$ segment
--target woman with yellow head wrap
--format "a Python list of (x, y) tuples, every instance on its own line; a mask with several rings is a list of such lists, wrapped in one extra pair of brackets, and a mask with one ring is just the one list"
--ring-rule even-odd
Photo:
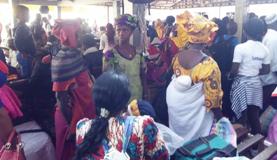
[[(221, 102), (223, 94), (221, 87), (221, 74), (216, 62), (202, 51), (206, 45), (213, 41), (215, 33), (218, 29), (217, 25), (213, 22), (199, 15), (194, 15), (186, 11), (177, 17), (177, 36), (176, 38), (182, 46), (187, 46), (183, 49), (174, 57), (172, 64), (174, 75), (172, 80), (167, 89), (167, 101), (169, 117), (169, 125), (171, 129), (186, 140), (189, 140), (209, 135), (209, 132), (212, 126), (214, 120), (218, 120), (222, 117), (221, 110)], [(188, 123), (183, 123), (185, 121)]]
[(162, 21), (160, 20), (162, 19), (157, 19), (155, 22), (155, 29), (158, 35), (158, 38), (161, 39), (162, 39), (165, 33), (165, 27)]
[(190, 12), (186, 11), (182, 14), (177, 16), (177, 25), (176, 29), (177, 33), (177, 36), (172, 38), (175, 43), (179, 45), (176, 45), (181, 48), (185, 46), (189, 43), (205, 44), (209, 43), (213, 40), (215, 33), (218, 29), (217, 25), (213, 22), (200, 15), (192, 15)]

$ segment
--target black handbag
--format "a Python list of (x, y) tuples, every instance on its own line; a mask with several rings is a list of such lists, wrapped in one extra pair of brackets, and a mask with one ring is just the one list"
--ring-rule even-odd
[(216, 157), (232, 157), (236, 156), (236, 148), (232, 146), (232, 145), (228, 143), (222, 138), (214, 134), (209, 136), (200, 138), (189, 142), (185, 144), (174, 153), (175, 160), (211, 160)]

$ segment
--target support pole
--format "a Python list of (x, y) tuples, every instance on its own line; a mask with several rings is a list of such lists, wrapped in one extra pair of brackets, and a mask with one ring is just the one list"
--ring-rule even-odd
[(109, 19), (110, 21), (110, 10), (109, 12), (110, 7), (108, 5), (107, 7), (107, 22), (110, 23)]
[(59, 19), (61, 19), (61, 15), (62, 7), (61, 6), (57, 6), (58, 18)]
[(235, 20), (238, 25), (238, 29), (237, 36), (241, 41), (242, 38), (243, 29), (243, 25), (246, 15), (247, 15), (248, 5), (248, 0), (236, 0), (235, 7)]
[(121, 7), (120, 2), (119, 0), (114, 0), (113, 3), (113, 4), (114, 18), (118, 17), (120, 14)]
[(133, 4), (133, 15), (136, 16), (139, 21), (140, 26), (140, 30), (138, 29), (135, 30), (133, 34), (133, 41), (132, 39), (133, 44), (136, 48), (139, 53), (142, 53), (144, 50), (145, 45), (144, 36), (146, 34), (145, 21), (145, 5), (143, 4)]
[(134, 10), (133, 12), (134, 8), (135, 5), (127, 0), (124, 0), (124, 13), (127, 14), (132, 14), (130, 15), (134, 14)]
[(12, 11), (12, 12), (11, 27), (14, 28), (15, 28), (17, 21), (17, 20), (14, 13), (15, 6), (19, 4), (18, 0), (9, 0), (8, 3), (9, 1), (9, 6)]

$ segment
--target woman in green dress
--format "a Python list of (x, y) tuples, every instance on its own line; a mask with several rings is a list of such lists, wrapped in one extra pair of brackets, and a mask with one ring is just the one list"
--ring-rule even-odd
[(143, 65), (142, 55), (137, 53), (135, 48), (134, 46), (130, 44), (130, 38), (133, 33), (133, 31), (137, 28), (138, 24), (138, 22), (135, 17), (132, 16), (128, 14), (124, 14), (117, 18), (115, 22), (117, 37), (118, 35), (118, 43), (112, 50), (108, 51), (105, 53), (104, 62), (104, 70), (114, 69), (115, 70), (120, 70), (127, 75), (130, 82), (131, 98), (132, 99), (141, 99), (143, 91), (142, 86), (141, 74), (143, 70), (142, 63)]

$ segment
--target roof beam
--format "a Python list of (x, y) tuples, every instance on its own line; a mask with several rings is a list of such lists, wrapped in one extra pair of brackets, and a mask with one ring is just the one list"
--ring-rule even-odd
[(59, 3), (57, 1), (53, 1), (41, 0), (19, 0), (19, 4), (25, 4), (40, 5), (56, 5)]

